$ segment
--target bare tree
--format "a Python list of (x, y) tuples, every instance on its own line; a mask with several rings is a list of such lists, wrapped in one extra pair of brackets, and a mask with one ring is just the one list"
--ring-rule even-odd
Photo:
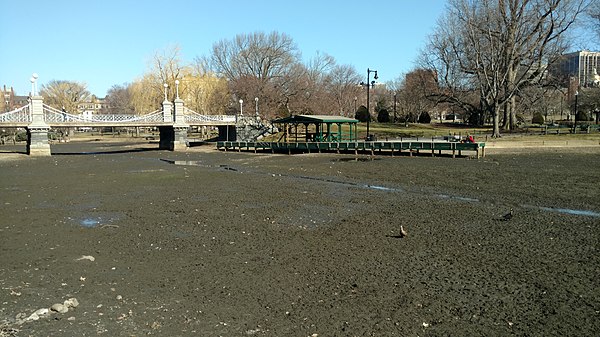
[(333, 99), (336, 105), (336, 111), (339, 115), (349, 117), (354, 117), (355, 112), (354, 109), (354, 97), (357, 97), (360, 93), (362, 88), (357, 84), (361, 81), (361, 76), (353, 66), (349, 65), (338, 65), (333, 68), (330, 75), (331, 79), (330, 85)]
[(592, 29), (596, 34), (597, 38), (600, 39), (600, 2), (596, 1), (592, 3), (591, 3), (588, 9), (589, 22)]
[(416, 69), (406, 74), (401, 84), (401, 99), (403, 103), (404, 117), (407, 121), (416, 122), (421, 114), (425, 112), (429, 113), (435, 107), (438, 90), (437, 76), (434, 71), (427, 69)]
[(564, 51), (567, 46), (563, 37), (584, 9), (589, 0), (450, 0), (447, 14), (438, 24), (435, 34), (430, 40), (430, 47), (425, 63), (434, 68), (441, 76), (443, 85), (449, 89), (441, 92), (452, 101), (468, 106), (462, 96), (455, 94), (477, 90), (480, 98), (480, 109), (487, 112), (492, 116), (493, 126), (493, 137), (500, 137), (500, 113), (504, 108), (503, 128), (510, 129), (514, 127), (515, 113), (515, 98), (519, 91), (528, 86), (538, 84), (542, 79), (548, 65), (555, 61)]
[(152, 64), (150, 68), (150, 75), (154, 78), (153, 85), (154, 88), (160, 88), (161, 93), (164, 88), (164, 84), (167, 84), (168, 96), (171, 100), (175, 97), (176, 89), (175, 81), (180, 79), (184, 70), (184, 67), (180, 58), (180, 46), (173, 46), (164, 50), (156, 52), (152, 60)]
[(285, 34), (274, 32), (267, 34), (260, 32), (256, 32), (251, 34), (242, 34), (238, 35), (232, 40), (221, 40), (213, 45), (211, 60), (211, 64), (218, 73), (233, 81), (241, 77), (248, 76), (255, 77), (263, 81), (268, 81), (274, 78), (284, 76), (292, 65), (298, 61), (299, 55), (296, 45), (291, 38)]
[(132, 101), (130, 85), (126, 84), (121, 85), (114, 85), (108, 90), (106, 98), (106, 109), (105, 113), (112, 114), (133, 114), (135, 111)]
[(237, 100), (241, 98), (248, 102), (258, 96), (264, 111), (270, 109), (272, 114), (282, 106), (288, 109), (291, 96), (296, 95), (297, 91), (290, 89), (294, 86), (289, 84), (298, 78), (300, 74), (298, 66), (300, 55), (296, 45), (290, 37), (285, 34), (274, 32), (267, 34), (260, 32), (249, 34), (241, 34), (230, 40), (222, 40), (214, 44), (211, 55), (209, 59), (211, 68), (217, 75), (225, 77), (231, 83), (232, 97), (232, 105), (236, 105)]
[(68, 112), (73, 114), (78, 112), (77, 106), (79, 102), (84, 102), (90, 99), (91, 95), (87, 88), (86, 84), (73, 81), (57, 80), (52, 80), (40, 88), (40, 95), (44, 97), (45, 103), (57, 109), (63, 109)]

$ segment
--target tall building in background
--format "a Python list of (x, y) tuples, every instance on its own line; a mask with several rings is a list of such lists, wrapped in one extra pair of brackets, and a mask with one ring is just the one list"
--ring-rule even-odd
[(597, 74), (600, 70), (600, 52), (593, 52), (584, 50), (563, 55), (559, 61), (551, 67), (551, 72), (556, 76), (563, 79), (566, 82), (565, 85), (570, 84), (569, 86), (574, 84), (578, 87), (588, 87), (600, 85), (600, 75)]

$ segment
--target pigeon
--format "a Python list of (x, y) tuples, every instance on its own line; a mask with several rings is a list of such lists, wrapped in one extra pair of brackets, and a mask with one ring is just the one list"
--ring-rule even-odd
[(514, 214), (514, 212), (512, 208), (511, 208), (509, 212), (510, 213), (508, 213), (503, 216), (503, 220), (507, 221), (511, 219), (512, 219), (512, 218)]
[(405, 229), (404, 229), (402, 225), (400, 227), (400, 233), (401, 234), (398, 236), (402, 238), (407, 236), (407, 233)]

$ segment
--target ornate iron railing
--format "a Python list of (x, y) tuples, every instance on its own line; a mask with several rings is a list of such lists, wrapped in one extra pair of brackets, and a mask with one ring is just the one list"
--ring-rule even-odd
[[(90, 125), (91, 124), (99, 124), (116, 123), (125, 125), (130, 124), (154, 124), (159, 125), (165, 123), (162, 110), (157, 110), (143, 115), (121, 114), (96, 114), (90, 115), (74, 114), (54, 108), (43, 103), (42, 107), (45, 122), (49, 124), (75, 125), (80, 124)], [(235, 124), (236, 120), (236, 115), (203, 115), (185, 107), (183, 116), (185, 123), (193, 125), (212, 125)], [(32, 121), (30, 105), (26, 105), (12, 111), (4, 113), (0, 113), (0, 123), (13, 124), (28, 124)]]
[(235, 123), (236, 119), (236, 116), (228, 115), (203, 115), (196, 112), (184, 106), (184, 118), (185, 122), (190, 124), (201, 123), (211, 123), (216, 124), (231, 123)]
[(139, 123), (152, 123), (163, 122), (162, 110), (157, 110), (147, 114), (142, 115), (122, 114), (109, 114), (101, 115), (97, 114), (91, 115), (76, 115), (65, 112), (43, 104), (44, 116), (46, 123), (77, 123), (83, 122), (87, 124), (100, 123), (98, 124), (109, 123), (128, 123), (132, 124)]
[(0, 114), (0, 123), (30, 123), (31, 119), (29, 111), (31, 110), (29, 105), (24, 106), (16, 109), (12, 111)]

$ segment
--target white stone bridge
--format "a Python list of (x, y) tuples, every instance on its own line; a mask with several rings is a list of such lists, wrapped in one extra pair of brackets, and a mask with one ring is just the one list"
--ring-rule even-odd
[[(173, 114), (167, 113), (163, 109), (139, 115), (127, 114), (96, 114), (87, 116), (79, 114), (73, 114), (56, 109), (47, 105), (43, 104), (43, 120), (50, 128), (63, 127), (146, 127), (169, 126), (174, 124)], [(183, 107), (183, 119), (184, 123), (190, 126), (212, 126), (235, 125), (236, 116), (228, 115), (204, 115), (197, 113), (190, 109)], [(0, 113), (0, 126), (7, 127), (29, 127), (32, 121), (31, 108), (30, 104), (9, 112), (4, 113)]]
[(50, 155), (50, 145), (48, 141), (48, 133), (50, 129), (64, 127), (158, 127), (160, 134), (159, 148), (177, 150), (185, 149), (187, 145), (187, 131), (190, 126), (215, 126), (219, 128), (220, 138), (226, 134), (235, 135), (235, 128), (239, 116), (231, 115), (203, 115), (186, 108), (182, 99), (177, 98), (172, 102), (165, 100), (162, 104), (162, 109), (140, 115), (111, 114), (86, 116), (62, 111), (44, 104), (42, 96), (32, 95), (29, 100), (29, 104), (9, 112), (0, 114), (0, 127), (21, 127), (27, 129), (27, 153), (33, 155)]

